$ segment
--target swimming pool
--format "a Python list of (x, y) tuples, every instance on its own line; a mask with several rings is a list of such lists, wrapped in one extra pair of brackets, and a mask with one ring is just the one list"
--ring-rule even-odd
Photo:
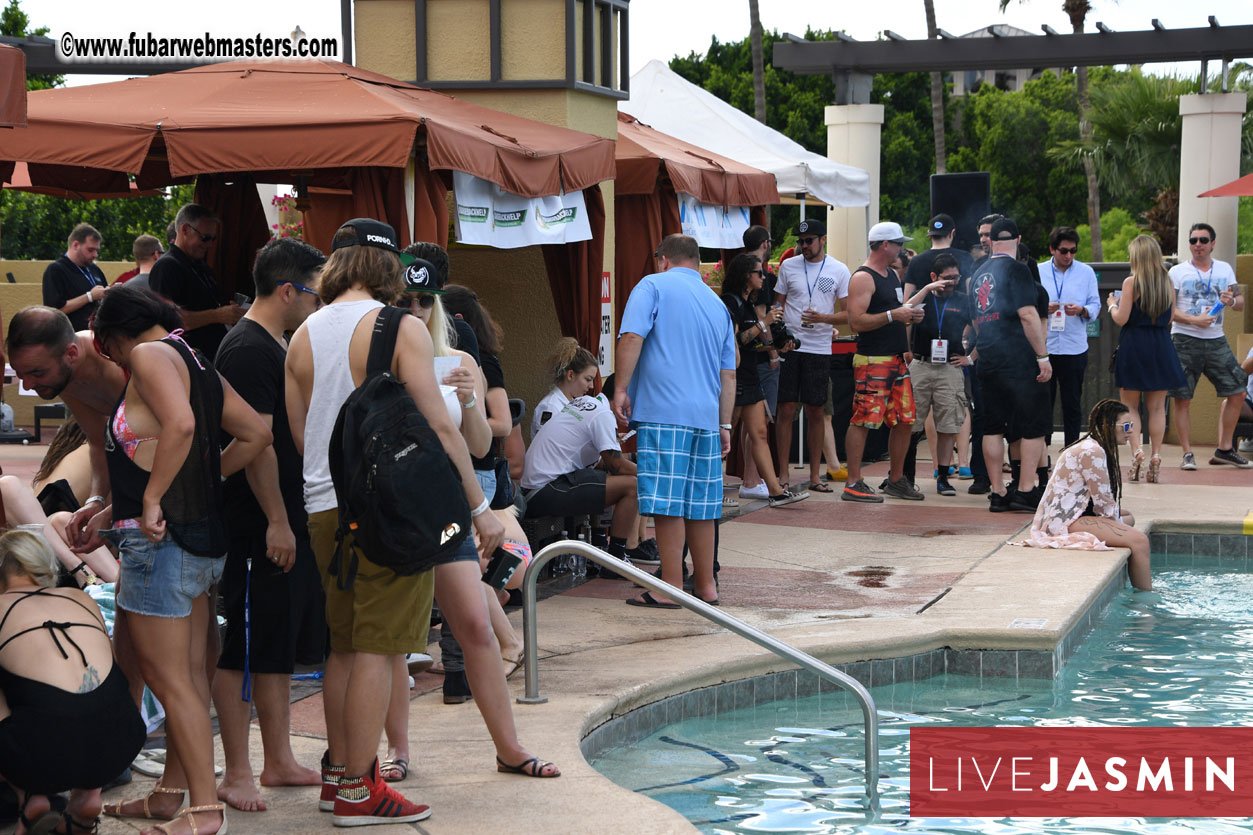
[(933, 724), (1035, 726), (1118, 725), (1253, 726), (1253, 619), (1247, 614), (1253, 595), (1253, 575), (1245, 571), (1244, 560), (1197, 557), (1186, 560), (1192, 567), (1158, 569), (1153, 593), (1120, 592), (1106, 614), (1054, 680), (945, 675), (871, 688), (880, 716), (880, 815), (870, 820), (864, 808), (861, 715), (852, 699), (841, 691), (778, 701), (663, 726), (637, 743), (605, 751), (591, 763), (614, 782), (667, 804), (705, 833), (984, 832), (1250, 832), (1253, 824), (1245, 820), (1077, 819), (909, 819), (909, 728)]

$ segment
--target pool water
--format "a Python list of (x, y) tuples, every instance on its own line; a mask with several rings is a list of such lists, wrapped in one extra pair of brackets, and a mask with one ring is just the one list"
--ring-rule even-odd
[(909, 728), (940, 723), (961, 726), (1081, 726), (1086, 725), (1253, 726), (1253, 578), (1239, 561), (1197, 557), (1191, 568), (1156, 572), (1154, 593), (1123, 591), (1056, 680), (1003, 679), (950, 675), (872, 688), (880, 719), (880, 813), (870, 817), (865, 810), (862, 717), (854, 701), (842, 692), (776, 702), (664, 726), (642, 741), (605, 752), (592, 765), (615, 782), (675, 808), (703, 833), (823, 833), (954, 832), (1039, 833), (1069, 832), (1213, 833), (1253, 831), (1253, 823), (1243, 819), (1047, 819), (909, 818)]

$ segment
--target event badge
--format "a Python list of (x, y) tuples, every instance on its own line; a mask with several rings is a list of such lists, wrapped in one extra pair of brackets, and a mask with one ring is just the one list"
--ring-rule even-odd
[(1066, 327), (1065, 313), (1064, 308), (1059, 307), (1058, 310), (1051, 314), (1049, 318), (1049, 328), (1050, 332), (1061, 332), (1065, 331)]
[(934, 339), (930, 341), (931, 347), (930, 358), (930, 362), (934, 364), (946, 364), (948, 359), (948, 339)]

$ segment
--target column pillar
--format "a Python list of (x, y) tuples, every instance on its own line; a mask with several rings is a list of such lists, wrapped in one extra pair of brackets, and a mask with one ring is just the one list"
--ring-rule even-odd
[(1235, 265), (1238, 204), (1238, 197), (1198, 198), (1198, 194), (1240, 177), (1242, 117), (1246, 110), (1246, 96), (1242, 93), (1222, 94), (1193, 94), (1181, 96), (1179, 104), (1182, 120), (1178, 249), (1180, 259), (1188, 258), (1188, 230), (1193, 223), (1206, 222), (1216, 229), (1216, 244), (1213, 257)]
[(828, 250), (830, 254), (854, 268), (863, 262), (867, 251), (866, 237), (869, 227), (879, 220), (881, 130), (884, 119), (884, 107), (878, 104), (853, 104), (849, 105), (833, 105), (825, 107), (825, 122), (828, 132), (828, 157), (834, 161), (865, 170), (869, 175), (870, 202), (868, 207), (829, 208), (827, 216)]

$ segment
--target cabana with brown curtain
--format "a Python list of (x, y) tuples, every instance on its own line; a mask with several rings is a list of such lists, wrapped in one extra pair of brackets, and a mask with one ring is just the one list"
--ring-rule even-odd
[[(449, 220), (445, 197), (453, 170), (466, 172), (524, 197), (537, 197), (584, 189), (589, 207), (601, 198), (598, 183), (614, 178), (613, 141), (486, 108), (337, 62), (309, 61), (236, 61), (119, 82), (34, 92), (29, 94), (27, 126), (0, 132), (0, 176), (9, 179), (11, 162), (26, 162), (30, 186), (93, 194), (128, 193), (132, 178), (140, 190), (196, 180), (196, 199), (226, 219), (214, 267), (226, 292), (249, 289), (252, 255), (270, 236), (254, 183), (295, 184), (299, 201), (307, 201), (305, 239), (327, 252), (334, 229), (351, 216), (373, 216), (393, 224), (405, 246), (415, 238), (447, 245)], [(592, 229), (594, 240), (565, 246), (571, 257), (547, 259), (554, 297), (568, 298), (599, 282), (600, 262), (587, 274), (589, 244), (603, 246), (603, 213), (600, 226)], [(599, 322), (599, 292), (581, 316), (561, 315), (562, 330), (583, 340), (587, 330), (594, 345)]]
[(654, 272), (653, 253), (664, 236), (681, 231), (677, 193), (687, 193), (710, 205), (751, 207), (752, 224), (765, 224), (764, 205), (780, 203), (774, 175), (731, 160), (657, 131), (621, 111), (618, 115), (617, 172), (615, 183), (615, 270), (616, 274), (615, 307), (616, 324), (620, 324), (623, 309), (631, 291), (643, 276)]

